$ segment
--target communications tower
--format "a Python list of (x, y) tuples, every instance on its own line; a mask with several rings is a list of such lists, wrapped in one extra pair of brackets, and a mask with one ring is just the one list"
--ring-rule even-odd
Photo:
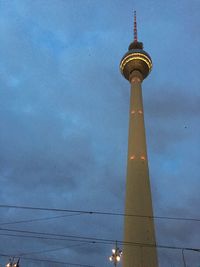
[(143, 50), (143, 43), (138, 41), (137, 36), (137, 31), (136, 12), (134, 12), (134, 41), (129, 46), (128, 52), (123, 57), (120, 63), (120, 68), (122, 75), (131, 83), (130, 111), (128, 149), (127, 178), (126, 185), (125, 215), (139, 215), (137, 216), (125, 216), (124, 229), (123, 267), (158, 267), (156, 245), (153, 216), (152, 202), (149, 175), (145, 133), (144, 116), (142, 94), (142, 82), (149, 74), (152, 68), (152, 60), (148, 53)]

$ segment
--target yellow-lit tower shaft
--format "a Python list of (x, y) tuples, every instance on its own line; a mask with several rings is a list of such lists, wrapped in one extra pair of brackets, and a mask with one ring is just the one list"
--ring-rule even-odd
[(123, 267), (158, 267), (153, 215), (152, 202), (149, 175), (144, 120), (144, 114), (142, 96), (142, 82), (148, 75), (152, 67), (152, 61), (150, 57), (143, 49), (143, 44), (137, 40), (136, 15), (135, 13), (134, 20), (134, 42), (129, 45), (129, 50), (122, 59), (120, 65), (121, 72), (131, 85), (130, 110), (128, 149), (127, 177), (126, 184), (126, 193), (125, 214), (130, 215), (140, 215), (138, 216), (125, 216), (124, 228)]

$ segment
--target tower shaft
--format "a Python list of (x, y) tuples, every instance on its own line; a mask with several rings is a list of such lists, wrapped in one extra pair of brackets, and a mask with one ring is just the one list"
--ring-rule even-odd
[[(131, 75), (131, 80), (130, 78), (131, 86), (130, 111), (129, 133), (128, 148), (127, 179), (126, 184), (126, 196), (125, 213), (135, 215), (148, 216), (152, 218), (132, 216), (125, 216), (124, 229), (124, 241), (125, 243), (123, 251), (123, 267), (158, 267), (155, 243), (155, 235), (154, 228), (152, 203), (149, 176), (145, 131), (143, 106), (142, 95), (142, 88), (141, 84), (143, 79), (139, 71), (134, 71)], [(130, 242), (133, 244), (126, 245), (126, 242)], [(142, 244), (139, 247), (136, 243)], [(135, 242), (136, 246), (133, 246)]]

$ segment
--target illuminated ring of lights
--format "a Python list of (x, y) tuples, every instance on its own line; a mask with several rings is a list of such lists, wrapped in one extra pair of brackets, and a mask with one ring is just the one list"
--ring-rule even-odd
[(124, 68), (124, 65), (128, 62), (135, 59), (140, 59), (147, 63), (147, 64), (150, 70), (152, 67), (152, 63), (150, 59), (146, 55), (139, 53), (132, 53), (134, 54), (127, 55), (123, 60), (120, 65), (121, 68)]
[(122, 70), (122, 72), (127, 62), (128, 63), (130, 61), (138, 59), (144, 61), (148, 66), (150, 71), (152, 67), (152, 63), (149, 61), (141, 57), (133, 57), (129, 58), (123, 61), (120, 67)]
[(123, 59), (120, 65), (121, 72), (123, 72), (125, 65), (130, 61), (138, 59), (144, 61), (147, 65), (149, 69), (149, 72), (152, 68), (152, 63), (150, 59), (145, 55), (140, 53), (134, 53), (130, 55), (129, 55)]

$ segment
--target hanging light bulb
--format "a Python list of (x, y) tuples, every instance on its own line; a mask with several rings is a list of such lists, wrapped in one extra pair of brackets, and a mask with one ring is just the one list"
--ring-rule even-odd
[(112, 248), (112, 254), (109, 258), (109, 261), (112, 262), (113, 262), (114, 266), (118, 265), (116, 264), (120, 262), (122, 254), (122, 250), (121, 250), (117, 247), (117, 243), (116, 241), (116, 246), (113, 250)]
[(121, 261), (120, 260), (120, 256), (118, 254), (116, 257), (117, 262)]

